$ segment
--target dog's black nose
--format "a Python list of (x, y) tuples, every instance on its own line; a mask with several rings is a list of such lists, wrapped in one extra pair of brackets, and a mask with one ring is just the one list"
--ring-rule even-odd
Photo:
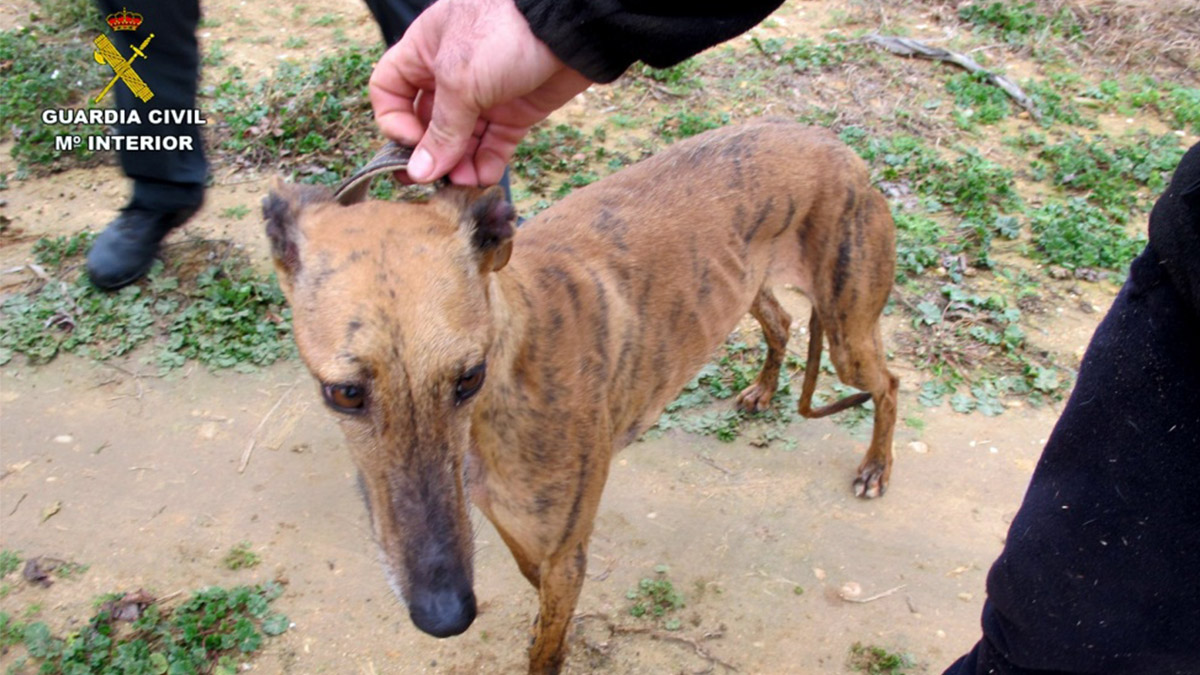
[(457, 635), (466, 631), (476, 617), (476, 602), (473, 591), (469, 588), (464, 591), (450, 588), (433, 590), (416, 590), (409, 604), (410, 618), (419, 629), (433, 636), (441, 638)]

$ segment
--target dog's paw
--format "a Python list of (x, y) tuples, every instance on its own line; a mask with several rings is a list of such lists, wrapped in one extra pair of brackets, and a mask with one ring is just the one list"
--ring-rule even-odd
[(886, 492), (887, 484), (885, 477), (886, 470), (883, 465), (871, 462), (863, 465), (853, 483), (854, 496), (865, 499), (872, 499), (880, 497)]
[(769, 408), (771, 402), (775, 392), (773, 388), (769, 390), (760, 383), (756, 382), (740, 392), (736, 399), (736, 404), (739, 409), (748, 413), (755, 413), (764, 411)]

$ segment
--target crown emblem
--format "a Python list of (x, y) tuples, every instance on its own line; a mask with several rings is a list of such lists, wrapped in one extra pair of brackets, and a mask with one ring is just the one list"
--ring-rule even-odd
[(143, 18), (141, 14), (129, 12), (124, 7), (120, 12), (114, 13), (107, 16), (106, 21), (114, 31), (136, 31), (143, 21)]

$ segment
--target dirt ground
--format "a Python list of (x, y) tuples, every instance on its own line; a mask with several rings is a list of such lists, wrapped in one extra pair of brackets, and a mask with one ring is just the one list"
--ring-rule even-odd
[[(0, 547), (90, 564), (87, 573), (45, 589), (18, 583), (0, 606), (11, 613), (38, 602), (43, 618), (59, 629), (87, 619), (91, 598), (104, 592), (144, 588), (161, 595), (207, 586), (284, 579), (288, 589), (275, 605), (296, 624), (248, 666), (261, 673), (467, 673), (521, 671), (536, 600), (496, 534), (479, 515), (475, 575), (480, 617), (464, 636), (440, 641), (416, 631), (384, 582), (341, 434), (323, 408), (312, 380), (297, 361), (248, 375), (189, 367), (162, 377), (135, 357), (104, 365), (65, 355), (44, 367), (27, 367), (18, 359), (0, 371)], [(905, 378), (899, 416), (921, 418), (922, 431), (898, 424), (893, 486), (880, 501), (855, 500), (849, 485), (866, 440), (829, 421), (803, 421), (789, 428), (797, 449), (761, 448), (678, 433), (632, 445), (615, 460), (597, 524), (567, 668), (571, 673), (724, 672), (730, 666), (742, 673), (845, 673), (848, 648), (857, 641), (913, 654), (923, 672), (938, 673), (977, 640), (986, 573), (1000, 549), (1058, 409), (1018, 406), (995, 418), (920, 407), (915, 398), (920, 376), (896, 362), (894, 369)], [(115, 167), (100, 167), (11, 184), (0, 211), (30, 235), (62, 234), (107, 223), (124, 198), (126, 183)], [(221, 40), (249, 77), (268, 72), (297, 26), (264, 11), (272, 4), (213, 0), (204, 6), (222, 25), (204, 30), (206, 40)], [(186, 234), (234, 239), (263, 263), (264, 240), (256, 213), (268, 176), (218, 173), (206, 206)], [(661, 565), (686, 599), (681, 628), (671, 633), (629, 616), (626, 592)], [(1110, 290), (1092, 288), (1086, 301), (1100, 312), (1053, 308), (1033, 338), (1078, 356), (1111, 298)], [(329, 0), (313, 10), (340, 16), (334, 27), (302, 26), (317, 49), (332, 49), (336, 27), (352, 40), (377, 41), (374, 25), (358, 0)], [(220, 564), (225, 553), (239, 541), (248, 541), (265, 562), (252, 570), (229, 571)], [(783, 26), (800, 25), (824, 3), (802, 3), (785, 11)], [(28, 245), (0, 248), (2, 267), (23, 263)], [(242, 204), (256, 214), (238, 221), (217, 217), (221, 211)], [(847, 584), (859, 586), (858, 600), (886, 594), (867, 603), (842, 598)], [(807, 315), (797, 294), (784, 300), (796, 316)], [(0, 147), (0, 172), (11, 171), (7, 149)], [(244, 473), (237, 470), (250, 443), (254, 449)]]

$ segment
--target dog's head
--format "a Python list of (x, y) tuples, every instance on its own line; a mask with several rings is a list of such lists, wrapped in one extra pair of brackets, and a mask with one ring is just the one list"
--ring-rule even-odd
[(471, 407), (486, 380), (487, 359), (494, 336), (489, 297), (491, 274), (505, 265), (511, 250), (514, 214), (499, 189), (442, 188), (429, 203), (367, 202), (344, 207), (322, 188), (278, 184), (264, 201), (265, 222), (280, 282), (292, 308), (294, 336), (302, 358), (318, 382), (324, 400), (343, 429), (354, 461), (389, 581), (419, 629), (441, 638), (463, 632), (474, 619), (476, 606), (472, 588), (472, 534), (464, 482), (464, 464), (471, 439)]

